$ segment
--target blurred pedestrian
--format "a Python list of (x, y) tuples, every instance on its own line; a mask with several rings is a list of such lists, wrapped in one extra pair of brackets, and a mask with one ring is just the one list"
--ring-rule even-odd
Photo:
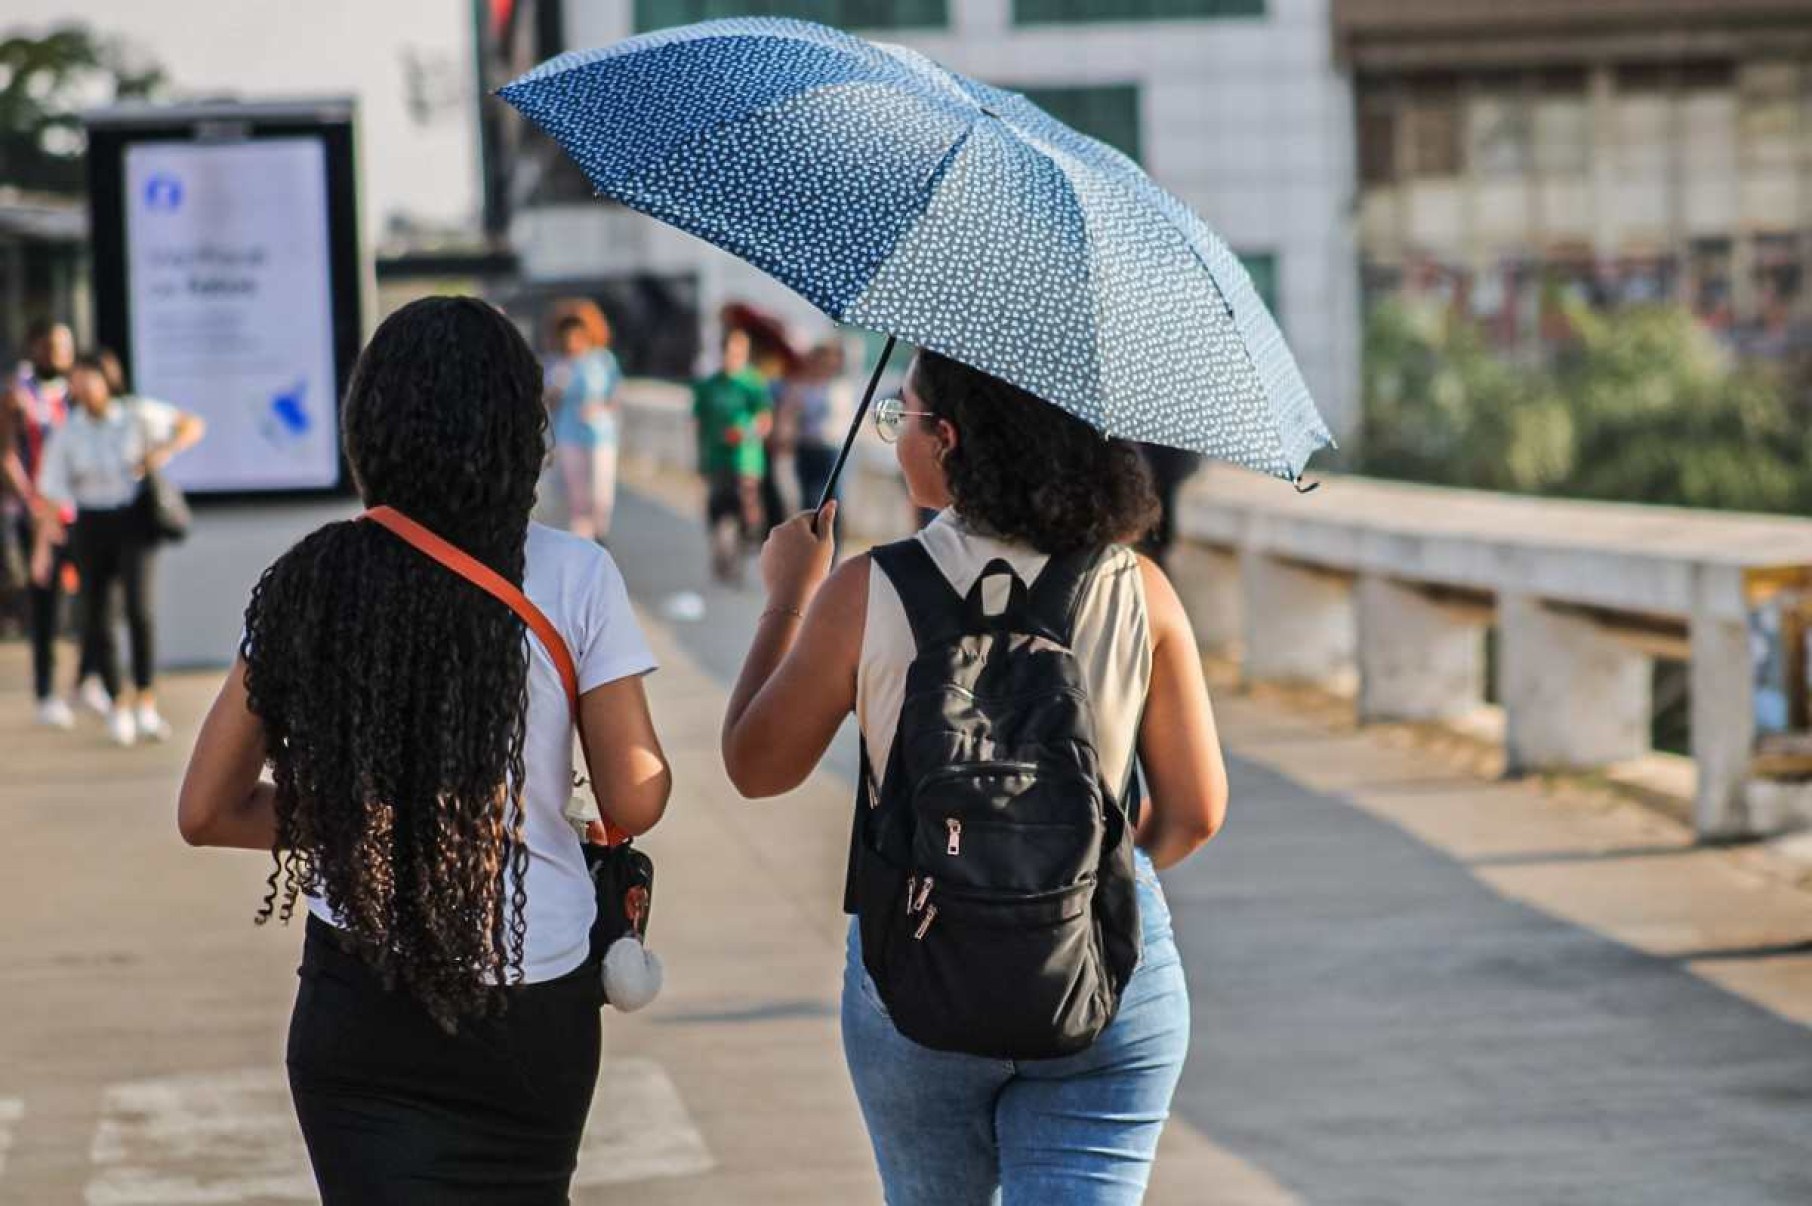
[(1155, 444), (1139, 444), (1138, 448), (1148, 467), (1159, 504), (1158, 518), (1151, 530), (1139, 543), (1139, 550), (1167, 569), (1169, 556), (1175, 542), (1178, 500), (1182, 486), (1199, 468), (1202, 459), (1198, 454)]
[[(32, 578), (29, 563), (39, 525), (35, 519), (40, 497), (38, 483), (45, 448), (53, 432), (62, 426), (69, 412), (67, 377), (75, 357), (73, 337), (67, 324), (39, 319), (28, 331), (26, 360), (19, 365), (0, 400), (0, 512), (11, 576), (16, 578), (26, 603), (25, 626), (29, 639), (37, 720), (46, 726), (67, 729), (75, 724), (71, 704), (54, 692), (55, 642), (62, 629), (62, 603), (69, 562), (65, 546), (55, 546), (46, 582), (41, 585)], [(76, 699), (99, 715), (106, 716), (112, 704), (99, 682), (91, 652), (84, 649), (78, 665)], [(65, 525), (74, 517), (72, 511), (58, 517)]]
[(576, 722), (599, 809), (626, 832), (642, 834), (662, 816), (671, 782), (641, 682), (654, 665), (615, 563), (602, 547), (529, 521), (546, 446), (541, 368), (527, 343), (503, 314), (471, 297), (426, 297), (386, 318), (357, 362), (344, 405), (346, 455), (365, 504), (397, 510), (516, 588), (571, 652), (581, 697), (576, 718), (548, 649), (501, 603), (375, 522), (332, 522), (307, 536), (265, 571), (248, 604), (240, 652), (200, 732), (179, 796), (179, 830), (190, 844), (267, 851), (274, 864), (260, 919), (285, 918), (304, 897), (308, 921), (286, 1056), (290, 1090), (324, 1206), (565, 1203), (600, 1069), (602, 977), (589, 943), (597, 901), (577, 832), (568, 824)]
[(556, 356), (547, 368), (546, 381), (551, 411), (555, 458), (560, 470), (568, 508), (568, 530), (582, 538), (603, 541), (609, 537), (614, 510), (619, 446), (618, 407), (615, 396), (622, 374), (610, 348), (611, 334), (607, 320), (595, 304), (581, 299), (557, 306), (553, 332)]
[(839, 395), (846, 391), (844, 354), (840, 344), (830, 340), (814, 346), (806, 356), (801, 372), (789, 383), (782, 400), (781, 415), (793, 426), (799, 502), (794, 510), (819, 507), (840, 447), (840, 422), (848, 401)]
[(743, 581), (745, 556), (750, 543), (764, 532), (761, 487), (766, 465), (764, 442), (772, 427), (772, 402), (767, 382), (751, 367), (751, 338), (746, 331), (732, 326), (724, 333), (720, 371), (693, 384), (693, 414), (696, 425), (698, 464), (707, 489), (706, 515), (710, 539), (713, 577), (720, 582), (737, 586)]
[(774, 417), (764, 441), (766, 460), (760, 490), (762, 513), (761, 530), (753, 535), (756, 540), (797, 512), (794, 432), (780, 409), (789, 382), (801, 371), (803, 361), (789, 337), (784, 323), (777, 316), (744, 302), (732, 302), (724, 307), (719, 318), (724, 328), (740, 328), (750, 336), (750, 364), (766, 385)]
[[(171, 730), (156, 707), (153, 597), (157, 537), (148, 524), (139, 498), (143, 478), (202, 439), (206, 427), (200, 418), (162, 401), (126, 394), (117, 358), (103, 350), (75, 357), (67, 380), (71, 410), (64, 425), (52, 434), (42, 453), (32, 575), (40, 587), (52, 587), (57, 545), (66, 543), (82, 580), (82, 640), (85, 658), (93, 660), (112, 705), (107, 724), (114, 742), (127, 747), (139, 739), (166, 741)], [(123, 694), (111, 616), (111, 595), (116, 586), (122, 588), (130, 643), (135, 706), (129, 707)], [(63, 519), (74, 508), (73, 524)]]

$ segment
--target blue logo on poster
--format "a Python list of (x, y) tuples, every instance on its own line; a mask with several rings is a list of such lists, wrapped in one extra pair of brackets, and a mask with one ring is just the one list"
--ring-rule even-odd
[(271, 399), (271, 413), (283, 431), (290, 436), (300, 436), (305, 434), (311, 426), (311, 419), (304, 405), (306, 393), (306, 380), (300, 380), (290, 390), (278, 392)]
[(173, 212), (180, 210), (184, 197), (184, 188), (182, 180), (173, 174), (160, 172), (151, 176), (144, 185), (143, 202), (147, 210)]

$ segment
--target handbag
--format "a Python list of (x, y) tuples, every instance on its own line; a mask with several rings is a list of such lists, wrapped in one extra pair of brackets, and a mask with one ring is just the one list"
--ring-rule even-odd
[[(177, 543), (186, 538), (192, 521), (191, 511), (182, 490), (160, 470), (148, 468), (141, 478), (133, 504), (145, 537), (152, 543)], [(141, 418), (140, 429), (147, 450), (151, 447), (150, 431)]]
[(142, 530), (152, 543), (177, 543), (186, 538), (191, 524), (191, 512), (182, 490), (159, 470), (148, 470), (141, 479), (134, 504)]
[[(605, 841), (601, 844), (581, 839), (581, 846), (598, 905), (590, 936), (590, 957), (602, 963), (606, 1002), (625, 1012), (642, 1007), (658, 993), (662, 976), (658, 959), (645, 949), (653, 892), (653, 863), (646, 853), (634, 848), (631, 836), (604, 819)], [(379, 524), (407, 543), (510, 607), (543, 645), (560, 675), (582, 751), (586, 742), (579, 718), (578, 674), (569, 647), (551, 621), (524, 593), (497, 573), (392, 507), (382, 506), (369, 509), (357, 518)], [(575, 772), (573, 785), (576, 794), (587, 786), (589, 780)]]

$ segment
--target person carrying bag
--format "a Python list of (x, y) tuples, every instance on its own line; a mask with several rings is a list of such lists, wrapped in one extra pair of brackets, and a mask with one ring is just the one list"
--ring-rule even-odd
[[(641, 679), (656, 667), (614, 562), (600, 546), (529, 521), (547, 433), (540, 366), (514, 325), (496, 309), (473, 298), (431, 297), (404, 306), (382, 323), (356, 365), (341, 414), (346, 456), (368, 510), (365, 520), (331, 523), (308, 535), (265, 571), (250, 597), (239, 654), (203, 726), (181, 788), (177, 825), (190, 844), (266, 850), (274, 863), (259, 918), (288, 920), (300, 903), (308, 918), (286, 1058), (296, 1113), (325, 1206), (566, 1203), (599, 1072), (605, 929), (639, 954), (651, 876), (630, 843), (664, 814), (672, 776), (650, 715)], [(603, 864), (646, 875), (600, 897), (584, 844), (567, 815), (574, 793), (575, 721), (599, 818), (615, 828)]]
[(912, 503), (941, 511), (917, 536), (830, 568), (835, 505), (777, 528), (761, 554), (767, 605), (726, 713), (721, 744), (730, 780), (748, 797), (783, 794), (810, 773), (852, 711), (860, 724), (863, 769), (854, 807), (842, 1021), (845, 1056), (890, 1206), (982, 1206), (1002, 1200), (1063, 1206), (1130, 1206), (1140, 1200), (1189, 1043), (1189, 996), (1157, 869), (1185, 859), (1220, 827), (1227, 787), (1193, 631), (1161, 569), (1126, 547), (1157, 520), (1156, 502), (1136, 451), (1006, 382), (930, 352), (920, 353), (899, 395), (876, 403), (877, 433), (894, 446)]

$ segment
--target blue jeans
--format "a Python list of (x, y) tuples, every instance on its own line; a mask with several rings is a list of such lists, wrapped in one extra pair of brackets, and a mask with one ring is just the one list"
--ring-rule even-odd
[(1088, 1050), (1059, 1059), (1015, 1062), (931, 1050), (898, 1034), (862, 964), (858, 926), (850, 925), (841, 1014), (846, 1059), (872, 1142), (888, 1206), (1116, 1206), (1139, 1203), (1189, 1044), (1190, 1017), (1187, 993), (1168, 908), (1150, 861), (1140, 851), (1136, 862), (1144, 954), (1125, 990), (1114, 1020)]

